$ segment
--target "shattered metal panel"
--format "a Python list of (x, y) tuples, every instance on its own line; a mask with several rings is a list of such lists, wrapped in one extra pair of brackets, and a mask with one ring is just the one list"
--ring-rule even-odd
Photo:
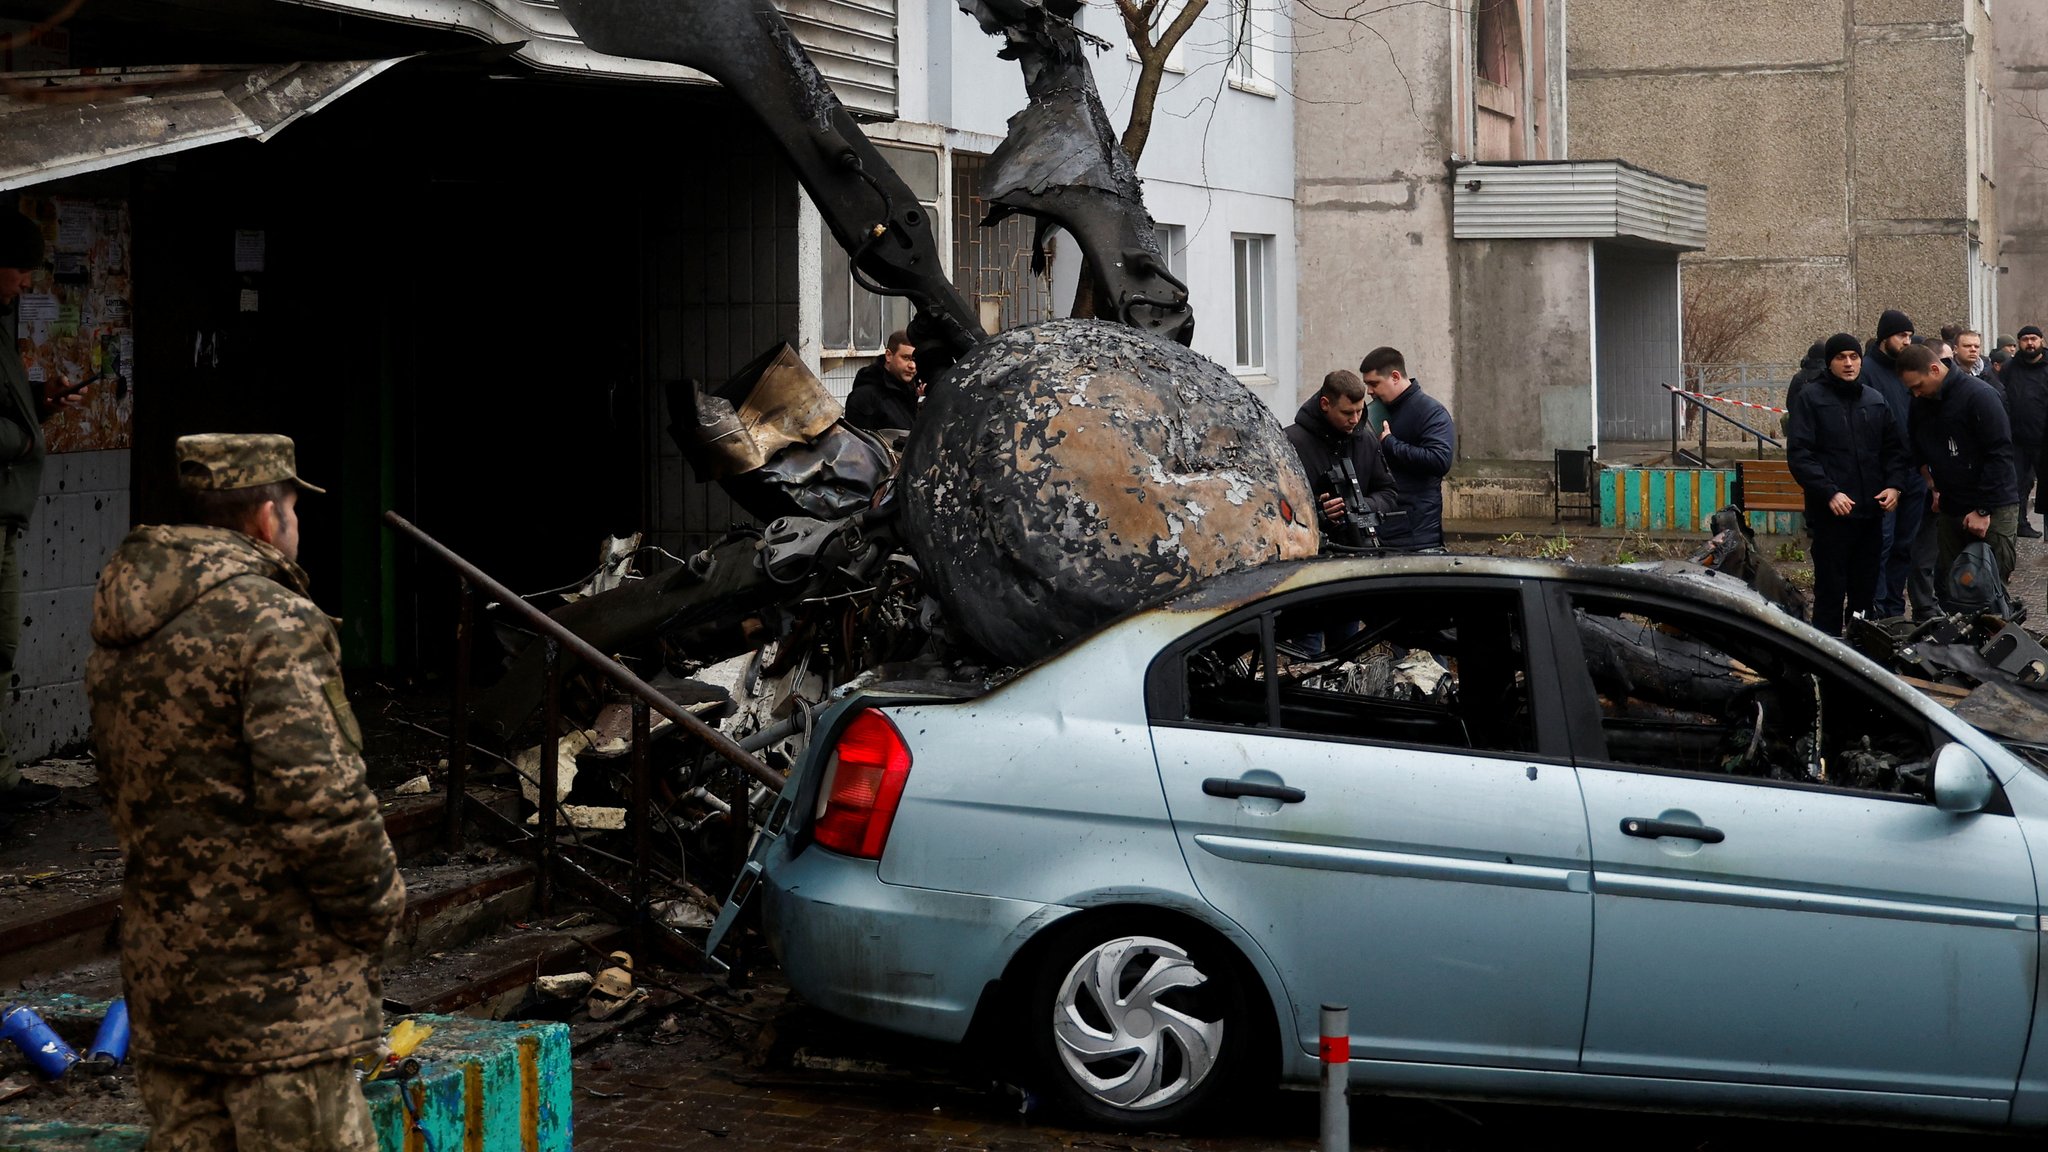
[[(587, 77), (693, 83), (709, 82), (704, 71), (657, 60), (609, 54), (586, 45), (558, 5), (517, 0), (290, 0), (308, 6), (418, 24), (454, 28), (497, 44), (518, 45), (516, 57), (535, 69)], [(868, 114), (894, 118), (898, 102), (896, 0), (777, 0), (799, 42), (846, 107)]]
[(247, 138), (265, 139), (407, 58), (292, 63), (255, 68), (171, 67), (16, 75), (0, 99), (0, 190), (22, 187), (216, 143)]
[(1013, 330), (980, 345), (934, 388), (910, 441), (900, 484), (908, 538), (950, 621), (1000, 660), (1025, 664), (1111, 618), (1205, 577), (1316, 553), (1311, 490), (1292, 449), (1263, 405), (1230, 372), (1181, 346), (1102, 321), (1060, 320)]
[(1960, 718), (1995, 738), (2048, 746), (2048, 699), (2038, 693), (1995, 679), (1986, 681), (1955, 707), (1954, 712)]

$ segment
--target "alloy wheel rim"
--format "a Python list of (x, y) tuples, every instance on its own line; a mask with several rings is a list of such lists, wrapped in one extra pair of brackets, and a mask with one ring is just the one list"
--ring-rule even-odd
[(1220, 1010), (1204, 1010), (1192, 1003), (1208, 978), (1181, 947), (1159, 938), (1135, 936), (1108, 940), (1086, 951), (1063, 979), (1053, 1005), (1054, 1044), (1064, 1067), (1080, 1088), (1096, 1101), (1122, 1110), (1141, 1111), (1163, 1108), (1186, 1098), (1208, 1077), (1220, 1056), (1224, 1025)]

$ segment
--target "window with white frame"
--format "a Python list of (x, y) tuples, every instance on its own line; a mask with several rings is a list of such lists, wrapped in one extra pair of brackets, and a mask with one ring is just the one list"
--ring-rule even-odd
[(1234, 266), (1235, 310), (1235, 367), (1241, 372), (1263, 372), (1267, 368), (1271, 319), (1273, 236), (1236, 234), (1232, 238)]
[(1170, 273), (1184, 284), (1187, 280), (1186, 261), (1186, 250), (1188, 242), (1186, 226), (1154, 222), (1155, 238)]
[[(889, 333), (907, 327), (912, 309), (905, 298), (877, 295), (860, 286), (853, 277), (851, 259), (827, 231), (822, 254), (822, 346), (826, 356), (855, 356), (880, 352)], [(875, 146), (925, 208), (927, 217), (936, 229), (941, 217), (940, 155), (937, 151), (876, 142)]]
[[(1173, 24), (1185, 7), (1186, 0), (1163, 0), (1155, 10), (1149, 25), (1151, 41), (1156, 44), (1161, 34)], [(1168, 53), (1164, 65), (1165, 70), (1172, 73), (1185, 73), (1185, 48), (1189, 36), (1184, 36)], [(1139, 58), (1134, 47), (1127, 49), (1127, 58), (1136, 62)]]
[(1275, 11), (1272, 0), (1230, 0), (1228, 7), (1228, 41), (1231, 53), (1228, 65), (1228, 79), (1233, 88), (1271, 96), (1276, 92)]

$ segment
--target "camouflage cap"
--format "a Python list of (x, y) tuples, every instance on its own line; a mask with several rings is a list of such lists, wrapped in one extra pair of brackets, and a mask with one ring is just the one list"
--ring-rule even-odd
[(215, 434), (186, 435), (177, 439), (175, 447), (180, 487), (188, 489), (222, 491), (249, 488), (288, 481), (309, 492), (324, 493), (325, 489), (306, 482), (296, 474), (295, 445), (289, 437), (276, 434)]

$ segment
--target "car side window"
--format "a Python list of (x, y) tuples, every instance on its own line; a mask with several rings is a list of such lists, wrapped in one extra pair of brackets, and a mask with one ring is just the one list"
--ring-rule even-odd
[(1586, 684), (1598, 700), (1607, 761), (1625, 765), (1801, 783), (1920, 797), (1927, 797), (1934, 748), (1926, 725), (1812, 654), (1709, 617), (1632, 602), (1580, 596), (1573, 599), (1573, 620), (1583, 649)]
[(1235, 726), (1266, 727), (1270, 723), (1263, 619), (1255, 619), (1229, 631), (1189, 654), (1186, 662), (1187, 718), (1195, 721)]
[[(1298, 602), (1208, 642), (1186, 658), (1189, 720), (1264, 728), (1305, 735), (1471, 750), (1525, 752), (1535, 749), (1520, 593), (1510, 588), (1447, 597), (1433, 588), (1337, 594)], [(1273, 635), (1270, 673), (1261, 629), (1269, 619)]]

